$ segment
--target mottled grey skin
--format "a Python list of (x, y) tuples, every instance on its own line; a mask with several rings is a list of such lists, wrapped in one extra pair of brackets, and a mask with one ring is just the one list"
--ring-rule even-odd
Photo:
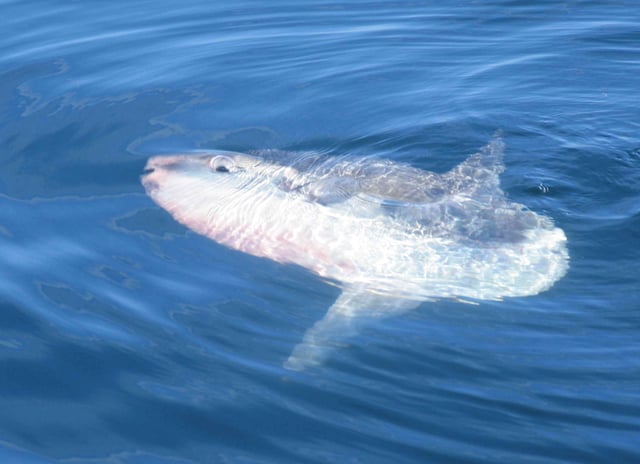
[(292, 153), (273, 150), (254, 153), (266, 163), (285, 164), (295, 170), (296, 175), (280, 179), (280, 188), (288, 192), (297, 192), (303, 195), (310, 201), (328, 205), (334, 205), (357, 196), (361, 201), (377, 204), (394, 218), (416, 225), (416, 230), (422, 233), (428, 232), (432, 237), (445, 236), (464, 242), (472, 241), (478, 246), (490, 246), (494, 242), (516, 242), (523, 239), (523, 232), (535, 225), (536, 216), (524, 208), (514, 208), (514, 203), (506, 200), (499, 187), (499, 176), (504, 170), (502, 155), (504, 146), (502, 140), (497, 138), (479, 152), (447, 173), (439, 174), (388, 160), (366, 158), (358, 160), (319, 155), (315, 153)]
[[(482, 190), (493, 193), (499, 184), (499, 176), (504, 170), (502, 159), (504, 145), (500, 138), (495, 138), (489, 145), (446, 174), (438, 174), (386, 159), (363, 158), (359, 159), (323, 156), (316, 153), (300, 152), (296, 153), (273, 150), (258, 151), (254, 154), (268, 163), (275, 163), (290, 166), (301, 173), (306, 173), (322, 180), (308, 183), (305, 187), (312, 191), (320, 190), (330, 196), (333, 187), (344, 188), (346, 194), (354, 195), (360, 193), (390, 201), (412, 203), (426, 203), (440, 200), (445, 195), (452, 195), (463, 192), (470, 195), (477, 195)], [(320, 195), (312, 200), (323, 200)]]

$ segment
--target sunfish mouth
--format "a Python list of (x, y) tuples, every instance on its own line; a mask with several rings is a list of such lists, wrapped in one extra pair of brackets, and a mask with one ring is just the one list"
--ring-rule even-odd
[(183, 155), (172, 155), (170, 156), (158, 156), (149, 159), (144, 169), (141, 178), (142, 183), (145, 189), (148, 193), (155, 192), (162, 183), (166, 180), (168, 173), (178, 170), (181, 166), (181, 160), (187, 158)]
[(145, 189), (148, 193), (155, 192), (166, 177), (166, 172), (174, 169), (178, 164), (179, 156), (169, 156), (165, 157), (154, 157), (149, 159), (144, 169), (141, 178), (142, 183)]

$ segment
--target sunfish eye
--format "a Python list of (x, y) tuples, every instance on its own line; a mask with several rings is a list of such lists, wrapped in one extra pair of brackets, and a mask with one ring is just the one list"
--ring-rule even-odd
[(229, 157), (223, 155), (219, 155), (212, 158), (209, 163), (211, 169), (216, 172), (225, 173), (231, 172), (235, 165), (234, 161)]

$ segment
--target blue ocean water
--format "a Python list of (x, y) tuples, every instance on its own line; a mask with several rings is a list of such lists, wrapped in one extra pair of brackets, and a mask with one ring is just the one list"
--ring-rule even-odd
[[(0, 55), (0, 461), (10, 463), (447, 463), (640, 462), (640, 12), (635, 1), (454, 1), (450, 2), (210, 1), (69, 2), (3, 0)], [(139, 180), (148, 156), (212, 148), (241, 151), (270, 148), (381, 156), (443, 173), (483, 146), (499, 128), (507, 145), (502, 186), (510, 198), (554, 219), (567, 235), (571, 259), (568, 274), (545, 294), (472, 305), (447, 300), (423, 303), (417, 310), (367, 327), (321, 366), (298, 373), (281, 366), (300, 337), (334, 302), (339, 290), (306, 271), (233, 251), (184, 229), (146, 196)]]

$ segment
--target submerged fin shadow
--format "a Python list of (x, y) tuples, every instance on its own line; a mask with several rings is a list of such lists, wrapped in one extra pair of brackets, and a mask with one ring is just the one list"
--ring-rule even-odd
[(323, 319), (317, 322), (305, 333), (302, 341), (295, 346), (291, 354), (283, 365), (286, 369), (300, 371), (321, 364), (333, 351), (343, 346), (348, 338), (355, 336), (368, 319), (385, 318), (408, 311), (419, 305), (421, 301), (410, 300), (398, 297), (377, 294), (364, 287), (352, 285), (345, 288), (334, 304), (329, 309)]

